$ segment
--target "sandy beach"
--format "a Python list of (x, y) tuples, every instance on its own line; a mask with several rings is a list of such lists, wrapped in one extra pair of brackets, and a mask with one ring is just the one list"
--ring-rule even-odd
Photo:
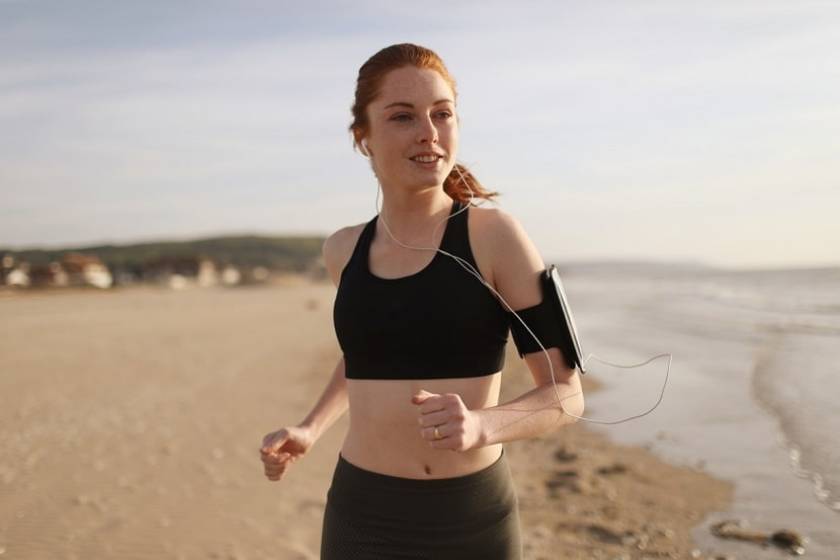
[[(0, 296), (0, 357), (0, 558), (31, 559), (318, 559), (322, 513), (330, 479), (347, 426), (346, 414), (279, 483), (265, 479), (257, 450), (264, 434), (302, 419), (319, 396), (340, 354), (332, 326), (333, 285), (291, 281), (264, 287), (172, 290), (145, 287), (98, 291), (28, 293)], [(525, 559), (693, 558), (692, 532), (709, 514), (726, 509), (732, 498), (732, 483), (715, 479), (699, 468), (668, 465), (644, 448), (616, 444), (581, 422), (538, 439), (505, 443), (522, 511)], [(532, 389), (532, 378), (509, 342), (500, 403)], [(597, 390), (586, 377), (588, 392)]]

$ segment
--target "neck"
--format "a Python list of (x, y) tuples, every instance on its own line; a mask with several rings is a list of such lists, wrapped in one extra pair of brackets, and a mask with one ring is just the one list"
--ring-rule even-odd
[(388, 229), (394, 237), (401, 242), (410, 245), (424, 245), (430, 243), (435, 244), (444, 228), (440, 224), (447, 218), (452, 207), (453, 201), (440, 186), (419, 192), (405, 193), (395, 196), (383, 190), (382, 201), (382, 207), (379, 212), (380, 216), (387, 224), (387, 230), (383, 228), (384, 237), (390, 243), (398, 245), (388, 234)]

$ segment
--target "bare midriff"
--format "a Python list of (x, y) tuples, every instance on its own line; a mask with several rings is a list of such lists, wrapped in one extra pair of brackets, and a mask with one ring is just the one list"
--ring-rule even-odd
[(367, 470), (398, 477), (420, 479), (451, 478), (473, 473), (493, 464), (502, 453), (502, 443), (461, 451), (431, 447), (428, 440), (421, 435), (419, 420), (422, 406), (412, 403), (412, 396), (421, 389), (438, 394), (454, 393), (459, 394), (467, 409), (473, 410), (495, 406), (498, 402), (501, 378), (501, 371), (481, 377), (414, 380), (361, 379), (347, 379), (349, 410), (349, 428), (341, 449), (342, 457), (354, 465)]

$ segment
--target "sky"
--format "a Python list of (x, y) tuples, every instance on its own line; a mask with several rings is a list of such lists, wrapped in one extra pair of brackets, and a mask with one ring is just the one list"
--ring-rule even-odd
[(116, 2), (0, 0), (0, 247), (17, 249), (184, 239), (226, 234), (327, 235), (341, 227), (370, 220), (374, 216), (377, 184), (365, 158), (352, 150), (348, 127), (357, 70), (375, 51), (394, 43), (413, 42), (437, 51), (457, 81), (461, 126), (459, 158), (487, 188), (503, 193), (494, 204), (517, 218), (547, 262), (611, 259), (699, 263), (730, 268), (840, 266), (840, 1), (608, 1), (308, 2)]

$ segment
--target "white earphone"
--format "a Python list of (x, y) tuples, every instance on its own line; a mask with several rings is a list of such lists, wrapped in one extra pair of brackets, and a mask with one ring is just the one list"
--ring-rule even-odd
[(362, 138), (361, 142), (362, 152), (366, 157), (371, 157), (370, 155), (370, 151), (366, 140)]

